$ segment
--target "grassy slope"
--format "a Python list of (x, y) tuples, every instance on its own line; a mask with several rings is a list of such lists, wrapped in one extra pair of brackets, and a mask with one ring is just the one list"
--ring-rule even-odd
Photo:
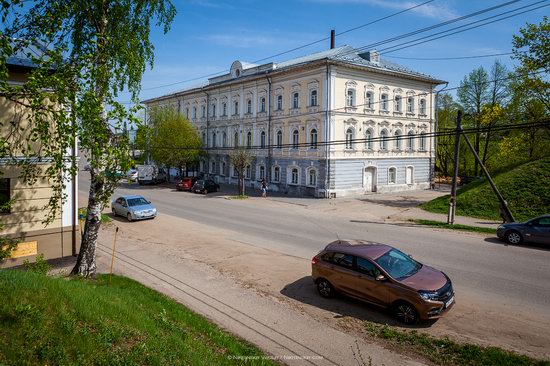
[[(505, 172), (493, 176), (495, 183), (508, 203), (516, 220), (521, 221), (538, 215), (550, 213), (550, 158), (547, 158), (524, 164)], [(498, 201), (488, 182), (485, 180), (481, 182), (473, 182), (458, 191), (457, 204), (457, 214), (467, 216), (500, 220)], [(438, 213), (447, 213), (449, 196), (443, 196), (426, 203), (421, 206), (425, 210)]]
[[(12, 270), (0, 270), (0, 364), (42, 364), (61, 365), (65, 364), (94, 365), (227, 365), (236, 363), (228, 357), (234, 355), (262, 356), (261, 350), (224, 332), (208, 321), (172, 300), (128, 278), (114, 276), (112, 285), (108, 286), (108, 276), (100, 275), (96, 281), (47, 277), (42, 275)], [(272, 364), (267, 360), (258, 359), (249, 364)]]

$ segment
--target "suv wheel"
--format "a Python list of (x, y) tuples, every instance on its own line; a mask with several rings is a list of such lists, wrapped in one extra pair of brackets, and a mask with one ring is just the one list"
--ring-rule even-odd
[(324, 279), (321, 279), (317, 281), (317, 289), (320, 295), (325, 298), (330, 298), (334, 297), (335, 293), (335, 291), (332, 285), (328, 281)]
[(518, 231), (514, 230), (510, 230), (505, 234), (505, 238), (508, 243), (511, 244), (520, 244), (523, 242), (523, 238), (521, 234)]
[(130, 213), (128, 213), (127, 216), (127, 220), (130, 222), (132, 222), (132, 217)]
[(112, 208), (112, 213), (115, 218), (117, 215), (115, 208)]
[(403, 323), (409, 325), (413, 325), (419, 322), (419, 316), (417, 310), (410, 304), (406, 302), (398, 302), (394, 307), (394, 313), (397, 319)]

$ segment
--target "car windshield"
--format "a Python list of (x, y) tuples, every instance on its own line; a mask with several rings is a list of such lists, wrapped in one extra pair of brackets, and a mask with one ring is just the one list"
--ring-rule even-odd
[(139, 197), (137, 198), (131, 198), (127, 199), (128, 205), (129, 207), (135, 206), (146, 205), (150, 203), (143, 197)]
[(200, 185), (204, 184), (204, 181), (203, 180), (199, 180), (195, 182), (197, 183), (195, 184)]
[(414, 274), (423, 266), (412, 259), (407, 255), (395, 249), (392, 249), (374, 261), (379, 265), (392, 277), (396, 279), (401, 279), (412, 276)]

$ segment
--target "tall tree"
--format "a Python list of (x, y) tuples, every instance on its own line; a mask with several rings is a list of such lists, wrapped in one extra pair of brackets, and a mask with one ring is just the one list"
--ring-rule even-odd
[[(62, 187), (68, 182), (58, 179), (63, 173), (75, 176), (77, 167), (74, 157), (67, 163), (67, 152), (78, 140), (80, 149), (85, 151), (91, 166), (87, 214), (79, 255), (72, 273), (84, 276), (94, 276), (96, 271), (96, 249), (101, 213), (116, 187), (116, 178), (106, 172), (127, 168), (130, 161), (127, 140), (118, 137), (123, 128), (123, 122), (138, 123), (136, 116), (137, 108), (128, 109), (115, 100), (121, 91), (128, 90), (137, 105), (142, 76), (147, 64), (153, 66), (154, 48), (149, 39), (152, 21), (167, 33), (176, 11), (170, 0), (62, 0), (38, 1), (2, 0), (0, 12), (4, 28), (0, 43), (0, 92), (13, 101), (25, 104), (30, 116), (26, 134), (19, 139), (9, 140), (10, 155), (14, 156), (18, 154), (30, 157), (40, 154), (50, 157), (54, 163), (45, 172), (53, 182), (55, 195), (50, 202), (51, 212), (56, 213), (63, 198)], [(24, 86), (14, 86), (7, 83), (6, 56), (36, 44), (44, 45), (43, 53), (38, 56), (29, 54), (36, 67)], [(27, 150), (30, 141), (40, 146)], [(30, 169), (31, 176), (39, 173)]]
[(244, 148), (238, 148), (235, 150), (231, 151), (230, 156), (231, 161), (238, 175), (238, 189), (239, 195), (244, 196), (245, 192), (245, 186), (244, 182), (245, 176), (245, 171), (247, 167), (252, 163), (253, 158), (249, 150)]
[[(456, 128), (456, 114), (458, 107), (451, 94), (447, 93), (442, 93), (437, 96), (437, 108), (438, 132)], [(437, 138), (437, 148), (436, 165), (444, 176), (450, 176), (452, 172), (451, 172), (454, 149), (454, 136), (450, 135), (442, 135)]]

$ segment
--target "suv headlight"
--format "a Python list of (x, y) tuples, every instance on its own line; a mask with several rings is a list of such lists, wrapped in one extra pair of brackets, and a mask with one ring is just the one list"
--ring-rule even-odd
[(419, 294), (422, 299), (427, 300), (437, 301), (439, 296), (437, 292), (427, 291), (418, 291)]

